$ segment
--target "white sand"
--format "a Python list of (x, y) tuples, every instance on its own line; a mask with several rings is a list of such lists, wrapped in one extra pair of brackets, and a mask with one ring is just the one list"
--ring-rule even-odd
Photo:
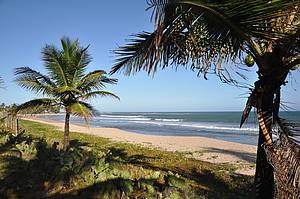
[[(147, 135), (140, 134), (126, 131), (115, 128), (95, 128), (71, 124), (70, 125), (70, 131), (93, 135), (113, 139), (111, 140), (117, 141), (141, 144), (141, 145), (155, 147), (163, 150), (172, 151), (187, 152), (187, 156), (214, 163), (230, 163), (238, 165), (242, 168), (239, 173), (250, 175), (254, 175), (254, 168), (251, 167), (255, 161), (256, 155), (256, 146), (225, 141), (209, 138), (197, 136), (169, 136)], [(55, 126), (62, 130), (64, 129), (64, 123), (61, 122), (45, 120), (37, 117), (32, 116), (30, 117), (22, 117), (22, 119), (38, 122)]]

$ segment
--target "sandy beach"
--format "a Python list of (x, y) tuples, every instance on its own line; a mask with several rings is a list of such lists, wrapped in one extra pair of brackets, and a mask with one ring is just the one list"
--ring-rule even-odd
[[(140, 144), (144, 146), (157, 148), (162, 150), (184, 152), (190, 157), (213, 163), (230, 163), (239, 165), (241, 169), (237, 172), (250, 175), (254, 174), (253, 164), (256, 158), (256, 146), (237, 143), (197, 136), (169, 136), (147, 135), (130, 132), (114, 128), (95, 128), (72, 124), (70, 124), (70, 131), (93, 135), (111, 139), (111, 140), (116, 141)], [(63, 130), (64, 126), (63, 122), (52, 121), (42, 119), (36, 116), (22, 117), (22, 119), (38, 122), (45, 124), (56, 126), (59, 130)]]

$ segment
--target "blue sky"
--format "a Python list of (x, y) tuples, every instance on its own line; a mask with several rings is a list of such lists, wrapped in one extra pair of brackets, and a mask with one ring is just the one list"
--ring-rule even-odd
[[(150, 22), (151, 11), (145, 11), (147, 5), (145, 0), (132, 0), (128, 1), (120, 0), (101, 1), (97, 0), (29, 0), (24, 1), (16, 0), (0, 0), (0, 74), (5, 80), (6, 89), (0, 91), (0, 102), (11, 103), (21, 103), (36, 97), (33, 93), (18, 87), (13, 81), (13, 68), (21, 66), (29, 66), (44, 73), (40, 50), (46, 44), (54, 44), (59, 46), (59, 41), (62, 36), (67, 36), (74, 39), (78, 38), (82, 45), (91, 44), (90, 52), (94, 58), (88, 70), (103, 69), (108, 71), (113, 64), (114, 57), (111, 51), (119, 45), (125, 44), (126, 39), (130, 38), (129, 35), (146, 30), (151, 31), (154, 25)], [(155, 77), (148, 76), (144, 71), (130, 77), (119, 74), (112, 76), (119, 79), (118, 85), (108, 87), (107, 89), (115, 93), (121, 97), (121, 101), (101, 98), (91, 102), (99, 111), (222, 111), (240, 111), (244, 106), (248, 90), (239, 88), (221, 83), (217, 77), (210, 75), (207, 81), (202, 76), (198, 77), (195, 72), (181, 68), (176, 71), (170, 67), (163, 71), (159, 71)], [(300, 111), (300, 96), (299, 89), (300, 78), (299, 71), (293, 73), (291, 81), (283, 90), (283, 101), (290, 103), (288, 105), (295, 109)], [(255, 67), (250, 72), (246, 73), (249, 79), (248, 83), (252, 84), (256, 78)]]

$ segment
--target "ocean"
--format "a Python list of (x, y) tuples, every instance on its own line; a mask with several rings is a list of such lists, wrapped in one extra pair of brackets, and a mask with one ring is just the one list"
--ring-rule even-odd
[[(241, 117), (241, 112), (114, 112), (110, 113), (102, 113), (94, 117), (89, 121), (89, 125), (93, 127), (108, 127), (121, 129), (142, 134), (172, 136), (201, 136), (246, 144), (256, 145), (258, 137), (258, 122), (254, 113), (250, 114), (248, 119), (245, 123), (242, 128), (239, 128), (239, 124)], [(296, 122), (300, 122), (300, 111), (295, 111), (291, 112), (282, 112), (280, 117)], [(65, 120), (63, 115), (44, 115), (43, 118), (51, 120), (61, 121)], [(84, 121), (82, 118), (71, 116), (71, 123), (85, 125)]]

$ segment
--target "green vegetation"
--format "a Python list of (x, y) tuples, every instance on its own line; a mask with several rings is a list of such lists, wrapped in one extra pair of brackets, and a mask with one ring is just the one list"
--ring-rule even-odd
[(73, 41), (68, 38), (62, 38), (61, 43), (62, 49), (58, 49), (53, 45), (46, 45), (42, 51), (43, 60), (48, 74), (44, 75), (28, 67), (20, 67), (15, 69), (16, 80), (17, 84), (24, 88), (39, 94), (42, 94), (48, 98), (35, 99), (20, 105), (17, 110), (18, 111), (22, 110), (45, 108), (53, 109), (53, 107), (63, 108), (66, 112), (65, 121), (64, 140), (63, 144), (65, 152), (69, 147), (69, 126), (70, 114), (80, 116), (84, 118), (86, 122), (96, 112), (92, 106), (85, 101), (98, 96), (108, 96), (120, 99), (112, 93), (103, 90), (106, 84), (115, 84), (117, 80), (105, 76), (106, 72), (102, 70), (96, 70), (86, 74), (87, 67), (92, 59), (87, 50), (89, 46), (85, 47), (81, 47), (78, 40)]
[[(24, 114), (34, 114), (51, 113), (58, 113), (60, 112), (60, 108), (58, 107), (52, 106), (54, 107), (33, 107), (30, 109), (23, 110), (21, 113)], [(1, 103), (0, 106), (0, 112), (13, 112), (17, 109), (18, 105), (14, 103), (10, 105), (6, 105), (5, 103)]]
[(184, 198), (251, 198), (251, 191), (252, 177), (234, 174), (231, 167), (227, 165), (216, 165), (184, 157), (184, 154), (167, 152), (126, 143), (114, 142), (104, 138), (76, 133), (71, 134), (70, 150), (63, 152), (61, 141), (63, 137), (63, 132), (59, 131), (54, 127), (33, 122), (21, 121), (22, 132), (17, 135), (3, 129), (0, 133), (0, 198), (119, 198), (167, 198), (171, 199)]

